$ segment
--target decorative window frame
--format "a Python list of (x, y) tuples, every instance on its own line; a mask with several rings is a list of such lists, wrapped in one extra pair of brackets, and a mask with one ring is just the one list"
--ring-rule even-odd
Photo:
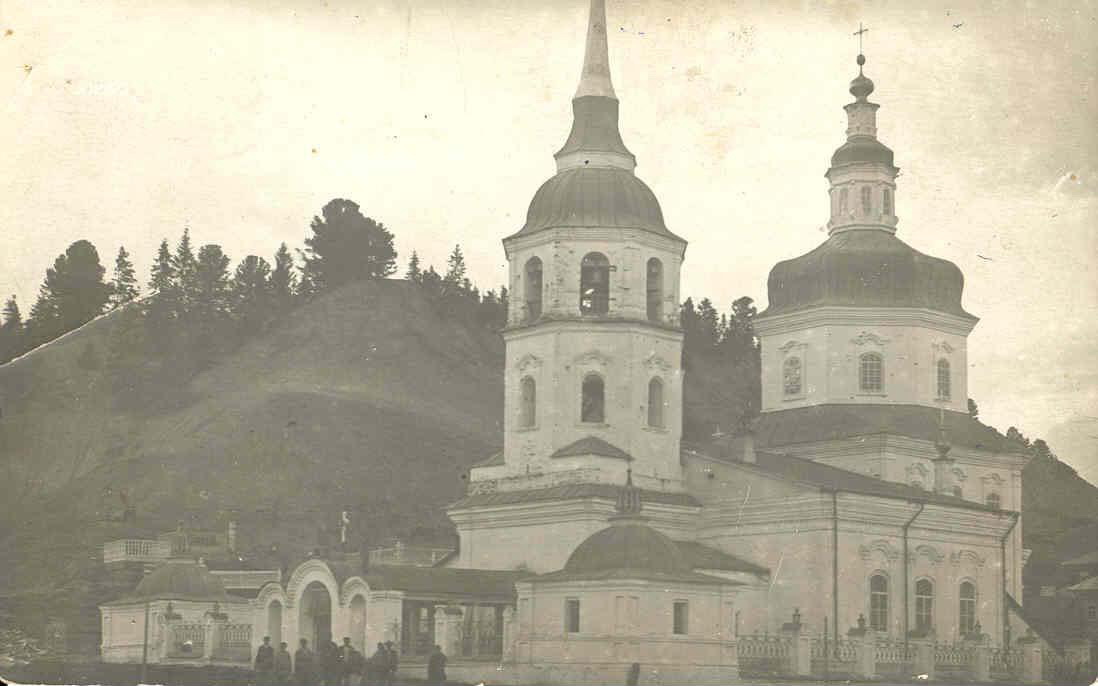
[(931, 472), (930, 469), (920, 462), (909, 464), (905, 471), (909, 483), (919, 482), (919, 487), (927, 491)]
[[(578, 369), (577, 384), (574, 397), (578, 398), (579, 402), (576, 407), (575, 420), (577, 426), (585, 428), (605, 428), (609, 426), (609, 404), (608, 399), (609, 395), (606, 370), (601, 367), (586, 367)], [(583, 413), (584, 383), (590, 376), (597, 376), (602, 382), (603, 397), (602, 402), (602, 422), (587, 422), (583, 420)]]
[[(808, 344), (797, 340), (789, 340), (777, 349), (781, 354), (778, 366), (777, 377), (779, 396), (783, 402), (793, 402), (803, 400), (807, 397), (808, 381), (808, 364), (807, 360)], [(801, 366), (800, 372), (801, 376), (800, 392), (795, 394), (785, 394), (785, 366), (787, 361), (794, 357), (799, 358)]]
[[(855, 395), (863, 397), (887, 397), (889, 388), (888, 373), (890, 368), (887, 347), (890, 339), (885, 338), (874, 332), (863, 330), (850, 341), (853, 346), (853, 372)], [(881, 386), (879, 390), (863, 390), (861, 382), (861, 366), (862, 356), (868, 353), (875, 353), (881, 357)]]
[[(956, 348), (945, 339), (935, 341), (931, 345), (931, 363), (929, 367), (929, 386), (931, 399), (940, 403), (950, 403), (958, 396), (958, 386), (955, 382), (957, 377), (956, 371), (957, 367), (957, 361), (954, 355)], [(938, 381), (938, 362), (943, 359), (948, 362), (950, 369), (950, 396), (946, 399), (939, 394)]]
[(918, 600), (920, 597), (918, 590), (919, 583), (923, 581), (929, 582), (930, 586), (930, 604), (929, 623), (928, 630), (932, 632), (936, 631), (936, 627), (940, 600), (939, 585), (933, 576), (925, 575), (921, 575), (912, 579), (911, 593), (912, 603), (911, 607), (914, 631), (919, 629), (918, 620), (919, 613)]
[[(528, 432), (535, 431), (539, 428), (541, 412), (539, 410), (539, 378), (533, 374), (529, 373), (520, 375), (517, 393), (517, 415), (515, 429), (518, 432)], [(527, 379), (533, 382), (534, 394), (534, 401), (532, 422), (529, 424), (524, 423), (525, 407), (524, 387)]]

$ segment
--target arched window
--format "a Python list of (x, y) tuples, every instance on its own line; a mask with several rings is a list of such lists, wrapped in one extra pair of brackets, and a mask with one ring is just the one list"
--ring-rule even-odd
[(841, 188), (839, 194), (839, 204), (838, 213), (840, 216), (847, 214), (848, 204), (848, 188)]
[(877, 353), (865, 353), (859, 357), (859, 387), (862, 392), (881, 392), (883, 388), (883, 378), (882, 373), (883, 361), (881, 355)]
[(951, 396), (951, 370), (949, 361), (943, 358), (938, 360), (936, 368), (937, 370), (937, 395), (939, 399), (949, 399)]
[(583, 258), (581, 263), (580, 308), (582, 314), (607, 314), (609, 305), (609, 279), (610, 265), (606, 257), (600, 253), (590, 253)]
[(969, 581), (965, 581), (961, 583), (959, 591), (959, 626), (962, 636), (970, 634), (975, 631), (976, 618), (976, 592), (975, 585)]
[(879, 573), (870, 578), (870, 629), (882, 632), (888, 631), (889, 613), (888, 579)]
[(915, 589), (915, 609), (916, 631), (922, 634), (928, 633), (933, 626), (933, 604), (934, 600), (933, 583), (928, 579), (921, 579), (916, 582)]
[(604, 381), (598, 374), (590, 374), (584, 378), (582, 386), (582, 397), (581, 420), (588, 423), (604, 423), (605, 419), (604, 406)]
[(883, 206), (882, 211), (885, 216), (893, 216), (893, 202), (892, 189), (886, 188), (883, 192)]
[(1001, 509), (1001, 498), (998, 493), (992, 492), (987, 495), (985, 501), (987, 506), (996, 509)]
[(526, 262), (525, 269), (526, 283), (525, 281), (526, 315), (527, 321), (534, 321), (540, 317), (542, 310), (542, 293), (543, 289), (542, 268), (542, 261), (537, 257), (532, 257)]
[(663, 308), (663, 277), (662, 262), (656, 258), (650, 258), (647, 264), (647, 280), (646, 285), (647, 307), (647, 319), (656, 322), (661, 321)]
[(520, 423), (521, 427), (526, 428), (532, 427), (536, 425), (537, 418), (536, 413), (537, 402), (536, 397), (536, 383), (533, 378), (527, 376), (522, 379), (521, 384), (521, 410)]
[(662, 381), (658, 378), (652, 378), (648, 386), (648, 426), (656, 428), (664, 428), (664, 390)]
[(803, 386), (802, 379), (802, 363), (800, 357), (789, 357), (783, 364), (783, 393), (787, 396), (795, 396), (801, 394)]
[(872, 191), (870, 187), (866, 186), (861, 188), (861, 198), (863, 213), (865, 215), (869, 215), (872, 210)]

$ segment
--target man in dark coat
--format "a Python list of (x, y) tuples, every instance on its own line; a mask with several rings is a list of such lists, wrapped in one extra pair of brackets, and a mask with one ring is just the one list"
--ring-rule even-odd
[(265, 636), (263, 640), (263, 644), (258, 648), (254, 664), (258, 684), (270, 684), (275, 664), (274, 650), (270, 643), (270, 636)]
[(324, 662), (324, 678), (327, 686), (339, 686), (341, 679), (341, 667), (339, 647), (334, 641), (328, 640), (326, 648)]
[(398, 654), (390, 640), (385, 643), (386, 656), (385, 669), (383, 677), (383, 682), (384, 686), (392, 686), (397, 670), (399, 662)]
[(290, 654), (287, 649), (287, 642), (281, 642), (277, 653), (275, 656), (274, 673), (275, 679), (278, 684), (288, 684), (292, 671), (292, 659)]
[(338, 655), (340, 670), (340, 680), (341, 686), (350, 686), (353, 670), (352, 659), (354, 650), (351, 644), (349, 637), (343, 637), (343, 645), (339, 647)]
[(294, 656), (294, 671), (295, 683), (304, 686), (312, 686), (314, 678), (315, 662), (315, 657), (312, 651), (308, 647), (308, 640), (303, 638), (300, 641), (300, 646)]
[(447, 659), (440, 646), (435, 644), (433, 651), (428, 658), (427, 673), (427, 683), (433, 686), (440, 686), (445, 683), (446, 679), (445, 668)]
[(367, 661), (366, 672), (367, 682), (371, 684), (384, 682), (384, 674), (387, 668), (388, 659), (387, 652), (383, 643), (378, 643), (375, 652)]

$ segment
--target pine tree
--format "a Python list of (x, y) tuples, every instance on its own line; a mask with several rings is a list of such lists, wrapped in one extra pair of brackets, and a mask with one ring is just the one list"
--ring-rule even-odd
[(364, 216), (355, 202), (344, 199), (334, 199), (322, 208), (322, 217), (314, 217), (310, 226), (314, 235), (305, 239), (306, 246), (303, 255), (305, 265), (303, 279), (307, 277), (317, 290), (327, 290), (355, 280), (383, 278), (395, 272), (396, 251), (393, 246), (393, 235), (379, 222)]
[(285, 311), (292, 305), (297, 284), (297, 279), (294, 267), (294, 260), (285, 243), (281, 243), (274, 257), (274, 267), (270, 274), (269, 281), (271, 296), (278, 311)]
[(699, 344), (702, 349), (709, 350), (715, 346), (719, 340), (719, 317), (716, 310), (708, 298), (703, 298), (699, 303), (697, 312), (698, 316), (698, 324)]
[(115, 263), (114, 276), (112, 282), (111, 307), (116, 308), (134, 300), (138, 296), (137, 280), (134, 267), (124, 246), (119, 248)]
[(420, 259), (416, 251), (414, 249), (410, 258), (405, 276), (405, 279), (417, 283), (422, 283), (422, 271), (420, 267)]
[(14, 294), (6, 301), (0, 317), (0, 364), (3, 364), (22, 353), (23, 324), (22, 316)]
[(179, 302), (179, 310), (184, 313), (189, 311), (196, 297), (197, 287), (197, 274), (198, 264), (193, 250), (189, 233), (189, 227), (185, 227), (184, 231), (177, 246), (173, 261)]
[(461, 289), (467, 281), (466, 276), (466, 267), (463, 254), (459, 243), (454, 248), (447, 262), (448, 268), (443, 280), (450, 290), (454, 290)]
[(32, 312), (28, 328), (32, 345), (37, 346), (81, 326), (102, 313), (109, 299), (111, 287), (103, 280), (105, 270), (100, 263), (98, 254), (94, 246), (86, 240), (80, 240), (73, 243), (55, 261), (53, 267), (49, 268)]
[(228, 267), (231, 259), (223, 253), (221, 246), (214, 244), (207, 244), (200, 248), (195, 264), (193, 306), (200, 320), (211, 321), (227, 315), (229, 308), (229, 278)]
[(262, 326), (266, 320), (275, 313), (275, 298), (270, 267), (266, 260), (250, 254), (236, 268), (231, 284), (233, 311), (242, 328), (246, 331), (253, 331)]
[(757, 351), (757, 341), (754, 329), (754, 320), (757, 314), (757, 309), (752, 298), (744, 296), (733, 302), (731, 316), (728, 321), (728, 326), (724, 336), (724, 347), (729, 358), (734, 364), (738, 364), (753, 357)]
[(176, 270), (167, 240), (163, 239), (159, 247), (158, 253), (152, 267), (149, 288), (152, 293), (161, 297), (168, 296), (176, 287)]

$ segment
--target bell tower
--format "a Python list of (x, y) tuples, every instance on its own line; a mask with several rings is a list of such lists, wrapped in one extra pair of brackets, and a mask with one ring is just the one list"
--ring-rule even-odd
[(585, 55), (579, 86), (572, 101), (573, 125), (564, 146), (555, 154), (556, 172), (534, 193), (523, 228), (502, 240), (509, 266), (510, 316), (503, 334), (506, 346), (504, 444), (502, 452), (472, 467), (466, 497), (447, 510), (462, 540), (452, 566), (494, 569), (520, 567), (537, 572), (560, 569), (576, 545), (603, 527), (614, 508), (620, 483), (629, 478), (644, 495), (653, 527), (670, 535), (688, 536), (701, 505), (684, 490), (680, 453), (682, 418), (682, 331), (679, 324), (679, 275), (687, 243), (667, 229), (656, 195), (635, 175), (636, 159), (623, 142), (618, 126), (619, 104), (611, 81), (604, 0), (591, 0)]

